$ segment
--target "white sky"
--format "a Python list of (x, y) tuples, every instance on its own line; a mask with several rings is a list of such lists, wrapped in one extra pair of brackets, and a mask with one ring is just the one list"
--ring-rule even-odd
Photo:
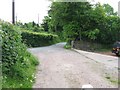
[[(42, 19), (45, 18), (43, 17), (47, 15), (47, 12), (49, 9), (50, 4), (52, 3), (47, 0), (15, 0), (16, 12), (16, 16), (17, 14), (18, 20), (20, 20), (22, 22), (30, 22), (35, 21), (37, 24), (38, 20), (38, 13), (39, 15), (39, 19), (40, 23), (42, 23)], [(12, 16), (12, 0), (0, 0), (0, 18), (3, 20), (11, 22)], [(114, 6), (115, 11), (118, 11), (118, 1), (120, 1), (120, 0), (93, 0), (97, 2), (98, 1), (103, 4), (103, 3), (107, 3), (111, 5), (113, 8)]]

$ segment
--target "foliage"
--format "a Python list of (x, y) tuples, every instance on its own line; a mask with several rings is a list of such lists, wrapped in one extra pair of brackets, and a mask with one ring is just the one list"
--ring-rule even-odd
[(48, 22), (49, 29), (47, 30), (54, 32), (60, 36), (61, 34), (63, 39), (64, 37), (67, 41), (69, 44), (73, 39), (74, 41), (79, 40), (84, 40), (101, 43), (102, 44), (112, 44), (116, 41), (119, 41), (120, 39), (120, 18), (118, 17), (116, 12), (114, 12), (113, 8), (108, 4), (101, 5), (100, 3), (93, 5), (87, 2), (78, 2), (80, 3), (72, 2), (53, 2), (51, 6), (51, 8), (48, 13), (49, 13), (49, 16), (50, 20)]
[(92, 30), (84, 32), (86, 36), (92, 40), (98, 39), (97, 38), (98, 33), (99, 35), (100, 30), (98, 29), (94, 29), (96, 30)]
[[(69, 2), (65, 3), (67, 2), (57, 3), (53, 2), (51, 6), (51, 8), (49, 12), (49, 16), (51, 17), (51, 26), (54, 32), (60, 32), (56, 34), (60, 35), (58, 34), (61, 33), (62, 33), (63, 36), (62, 37), (67, 39), (68, 37), (68, 41), (70, 38), (70, 40), (73, 39), (81, 39), (81, 34), (82, 30), (85, 30), (85, 26), (87, 25), (87, 21), (89, 21), (88, 14), (90, 12), (88, 12), (91, 8), (89, 3), (85, 2), (87, 3), (75, 2), (73, 3)], [(82, 23), (84, 22), (84, 24), (80, 24)]]
[(113, 8), (114, 7), (112, 7), (108, 4), (104, 4), (103, 6), (105, 14), (108, 16), (113, 15), (117, 15), (116, 11), (115, 13)]
[[(22, 45), (21, 33), (19, 32), (17, 27), (15, 27), (12, 25), (8, 23), (0, 21), (0, 25), (2, 25), (2, 31), (1, 29), (0, 34), (2, 37), (2, 68), (3, 78), (3, 82), (2, 84), (3, 88), (13, 88), (18, 86), (18, 88), (21, 87), (32, 87), (32, 83), (34, 83), (29, 81), (34, 79), (34, 77), (30, 77), (35, 73), (35, 67), (38, 63), (37, 59), (28, 52), (26, 47), (23, 43)], [(24, 79), (28, 78), (28, 81)], [(20, 87), (21, 82), (23, 85), (21, 86)], [(25, 86), (25, 84), (28, 84), (28, 86)], [(30, 71), (31, 69), (31, 73)], [(24, 81), (24, 84), (23, 83)]]
[(73, 39), (78, 35), (77, 31), (79, 28), (77, 24), (74, 23), (76, 22), (70, 22), (69, 24), (65, 25), (64, 24), (63, 30), (65, 30), (64, 33), (65, 33), (64, 36), (67, 37), (71, 38), (71, 40), (75, 40)]
[(39, 24), (37, 24), (33, 21), (34, 22), (25, 23), (23, 24), (19, 22), (17, 22), (16, 26), (21, 28), (22, 29), (29, 30), (27, 31), (39, 32), (43, 32), (44, 31), (44, 27), (43, 29)]
[(67, 49), (71, 49), (71, 45), (65, 45), (64, 48)]
[(45, 16), (43, 20), (43, 23), (41, 25), (45, 32), (48, 32), (49, 30), (49, 24), (51, 19), (47, 16)]
[(58, 36), (53, 34), (43, 33), (32, 32), (24, 30), (23, 32), (22, 30), (22, 35), (21, 33), (23, 41), (27, 46), (32, 47), (37, 47), (50, 45), (54, 43), (58, 42)]

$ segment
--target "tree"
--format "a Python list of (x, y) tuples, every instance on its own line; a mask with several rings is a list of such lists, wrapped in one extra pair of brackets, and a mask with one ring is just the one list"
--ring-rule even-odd
[(114, 11), (113, 7), (108, 4), (104, 4), (103, 7), (105, 12), (107, 16), (113, 15), (117, 15), (117, 12), (114, 12)]
[(53, 2), (51, 6), (51, 8), (48, 13), (49, 15), (50, 20), (48, 24), (48, 27), (49, 31), (57, 33), (60, 37), (62, 34), (62, 37), (66, 38), (67, 42), (70, 44), (71, 41), (74, 40), (84, 40), (101, 43), (104, 44), (111, 44), (115, 41), (120, 39), (120, 18), (118, 18), (118, 17), (111, 6), (108, 4), (101, 5), (100, 3), (95, 4), (94, 6), (87, 2), (78, 2), (80, 3), (72, 2)]
[(41, 25), (44, 30), (44, 31), (48, 32), (49, 30), (49, 23), (51, 20), (49, 16), (45, 16), (43, 20), (43, 23)]
[[(73, 39), (72, 36), (75, 36), (74, 39), (80, 38), (81, 40), (81, 35), (82, 31), (85, 31), (89, 21), (89, 14), (91, 9), (91, 5), (87, 2), (78, 2), (80, 3), (76, 2), (78, 3), (74, 2), (66, 2), (68, 3), (64, 2), (60, 3), (59, 1), (59, 3), (55, 2), (53, 2), (51, 8), (49, 12), (49, 16), (50, 14), (52, 24), (54, 27), (54, 29), (56, 33), (59, 28), (56, 27), (60, 26), (58, 27), (64, 27), (61, 30), (65, 33), (67, 34), (64, 34), (66, 38)], [(70, 30), (69, 33), (69, 36), (68, 34), (68, 30)], [(77, 25), (77, 29), (76, 27)], [(71, 30), (69, 29), (73, 29)], [(73, 33), (70, 33), (71, 32)]]

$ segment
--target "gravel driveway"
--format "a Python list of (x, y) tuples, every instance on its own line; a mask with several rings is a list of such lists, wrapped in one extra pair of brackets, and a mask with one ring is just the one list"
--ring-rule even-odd
[[(37, 69), (36, 77), (36, 81), (34, 85), (33, 84), (33, 88), (80, 88), (83, 86), (81, 85), (90, 84), (95, 88), (118, 88), (117, 82), (118, 78), (118, 67), (111, 67), (109, 63), (113, 58), (112, 57), (109, 61), (107, 58), (107, 62), (104, 60), (102, 60), (106, 63), (103, 63), (99, 60), (98, 61), (94, 60), (90, 54), (87, 54), (87, 57), (84, 51), (83, 53), (81, 52), (79, 53), (73, 50), (67, 50), (62, 47), (66, 44), (64, 43), (59, 43), (51, 46), (36, 48), (32, 48), (28, 50), (36, 56), (37, 56), (40, 62), (40, 64)], [(92, 55), (97, 57), (94, 59), (102, 58), (106, 57), (96, 54)], [(115, 59), (116, 61), (116, 65), (117, 63), (117, 59)], [(115, 62), (113, 60), (114, 64), (115, 66)], [(108, 62), (108, 65), (107, 63)]]

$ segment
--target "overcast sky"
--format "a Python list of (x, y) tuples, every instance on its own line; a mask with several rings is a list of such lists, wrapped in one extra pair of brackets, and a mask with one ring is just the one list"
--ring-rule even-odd
[[(50, 7), (51, 2), (47, 0), (15, 0), (16, 4), (15, 2), (16, 10), (16, 14), (18, 18), (16, 18), (22, 22), (28, 22), (35, 21), (37, 24), (38, 20), (38, 13), (39, 15), (39, 20), (41, 24), (42, 20), (44, 17), (45, 16), (47, 15), (47, 11), (49, 10), (49, 5)], [(3, 20), (11, 22), (11, 16), (12, 18), (11, 10), (12, 4), (12, 0), (0, 0), (0, 18)], [(103, 4), (104, 3), (109, 3), (113, 8), (114, 6), (115, 11), (118, 11), (118, 1), (120, 1), (120, 0), (93, 0), (97, 2), (98, 2), (98, 1)]]

